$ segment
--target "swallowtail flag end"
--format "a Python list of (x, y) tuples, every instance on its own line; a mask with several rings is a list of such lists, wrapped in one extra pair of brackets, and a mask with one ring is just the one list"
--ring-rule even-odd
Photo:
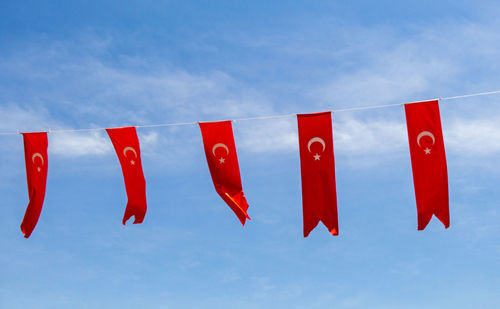
[(449, 201), (447, 167), (445, 151), (441, 125), (438, 100), (417, 103), (405, 104), (405, 110), (410, 152), (417, 208), (418, 218), (418, 230), (424, 230), (434, 214), (448, 229), (450, 224), (449, 211)]
[(339, 234), (338, 221), (334, 156), (333, 145), (332, 122), (331, 112), (322, 112), (324, 113), (304, 114), (297, 114), (301, 171), (303, 212), (304, 237), (307, 237), (320, 221), (325, 225), (331, 234), (335, 236)]

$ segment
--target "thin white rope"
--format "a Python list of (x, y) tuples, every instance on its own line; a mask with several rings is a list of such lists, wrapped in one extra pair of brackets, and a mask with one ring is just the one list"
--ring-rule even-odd
[(497, 91), (492, 91), (479, 93), (469, 94), (464, 95), (456, 96), (441, 98), (438, 100), (451, 100), (455, 99), (471, 97), (487, 95), (495, 94), (499, 94), (500, 92), (500, 90), (495, 90)]
[[(332, 111), (335, 113), (350, 111), (366, 110), (373, 109), (387, 108), (388, 107), (401, 106), (429, 101), (438, 100), (444, 100), (445, 98), (436, 98), (437, 99), (432, 99), (416, 101), (409, 102), (403, 103), (398, 103), (382, 105), (368, 106), (357, 107), (341, 109)], [(447, 99), (449, 99), (450, 98), (446, 98)]]
[[(353, 111), (376, 109), (413, 104), (428, 101), (437, 100), (442, 101), (473, 97), (496, 94), (500, 94), (500, 90), (469, 94), (426, 100), (415, 101), (411, 102), (380, 105), (364, 106), (340, 109), (331, 111), (334, 113)], [(178, 126), (195, 125), (201, 122), (207, 122), (209, 121), (199, 121), (195, 122), (190, 122), (168, 123), (159, 124), (139, 125), (133, 126), (136, 128), (144, 128), (163, 127)], [(232, 119), (233, 122), (241, 121), (256, 120), (273, 119), (291, 117), (298, 115), (294, 113), (292, 114), (271, 115), (265, 116), (259, 116), (253, 117)], [(108, 128), (85, 128), (83, 129), (60, 129), (54, 130), (48, 129), (47, 132), (50, 133), (79, 132), (102, 131)], [(13, 130), (9, 132), (0, 132), (0, 135), (10, 135), (21, 134), (17, 129), (15, 133)], [(217, 120), (209, 122), (227, 121), (228, 120)]]
[(274, 119), (279, 118), (283, 118), (290, 117), (298, 115), (294, 113), (292, 114), (273, 115), (269, 116), (261, 116), (245, 118), (239, 118), (231, 120), (234, 122), (240, 121), (255, 120)]
[(391, 107), (396, 106), (400, 106), (405, 104), (399, 103), (395, 103), (397, 104), (388, 104), (384, 105), (368, 106), (356, 107), (341, 109), (335, 110), (332, 112), (336, 113), (350, 111), (355, 111), (364, 110), (375, 109)]

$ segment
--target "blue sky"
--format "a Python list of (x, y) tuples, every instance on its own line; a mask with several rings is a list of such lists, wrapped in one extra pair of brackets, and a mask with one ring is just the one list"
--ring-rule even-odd
[[(214, 191), (205, 159), (199, 129), (195, 126), (138, 129), (147, 184), (148, 210), (144, 224), (121, 226), (126, 199), (119, 163), (105, 131), (50, 134), (47, 193), (43, 213), (30, 239), (24, 239), (19, 228), (28, 201), (21, 135), (1, 135), (0, 186), (2, 216), (0, 220), (0, 308), (498, 308), (500, 304), (500, 220), (498, 183), (500, 179), (500, 94), (442, 102), (441, 111), (449, 171), (451, 226), (447, 231), (435, 217), (425, 231), (417, 232), (417, 219), (403, 107), (333, 114), (340, 237), (332, 237), (321, 224), (305, 240), (302, 236), (302, 213), (296, 120), (292, 117), (269, 120), (239, 121), (233, 124), (243, 183), (252, 220), (243, 227)], [(500, 89), (500, 38), (499, 5), (494, 1), (249, 1), (100, 1), (0, 1), (0, 132), (86, 128), (241, 118), (265, 115), (313, 112), (359, 106), (398, 103)]]

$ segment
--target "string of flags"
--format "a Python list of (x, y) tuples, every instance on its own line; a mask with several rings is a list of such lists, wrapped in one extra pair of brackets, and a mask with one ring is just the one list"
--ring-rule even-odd
[[(434, 214), (447, 229), (450, 224), (448, 182), (446, 158), (439, 108), (439, 99), (402, 104), (405, 111), (417, 211), (418, 230), (424, 230)], [(293, 115), (297, 117), (302, 193), (303, 217), (303, 233), (305, 238), (321, 221), (332, 235), (339, 235), (332, 119), (332, 111)], [(247, 212), (249, 207), (243, 190), (231, 120), (226, 121), (198, 122), (202, 137), (207, 162), (215, 190), (226, 204), (231, 208), (243, 226), (250, 218)], [(105, 129), (114, 147), (121, 166), (128, 201), (122, 222), (124, 226), (132, 216), (135, 224), (142, 223), (147, 212), (146, 183), (142, 168), (140, 145), (135, 126)], [(45, 196), (48, 165), (48, 143), (47, 132), (21, 133), (23, 137), (29, 201), (21, 226), (21, 230), (25, 238), (29, 238), (35, 228), (41, 213)], [(499, 93), (500, 91), (489, 92), (445, 98), (450, 99)], [(401, 104), (391, 104), (361, 108), (354, 108), (349, 110), (387, 107)], [(165, 125), (150, 125), (150, 127)], [(265, 118), (281, 117), (270, 116)]]

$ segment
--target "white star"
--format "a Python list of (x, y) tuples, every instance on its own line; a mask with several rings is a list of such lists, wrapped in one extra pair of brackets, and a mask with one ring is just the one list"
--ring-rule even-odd
[(225, 159), (224, 158), (220, 158), (219, 161), (221, 164), (224, 163), (225, 163)]
[(37, 169), (39, 173), (41, 170), (41, 168), (39, 167)]
[(321, 156), (317, 153), (313, 156), (315, 160), (320, 160), (320, 158)]
[(135, 165), (135, 161), (133, 160), (130, 161), (131, 165)]
[(429, 148), (425, 148), (427, 149), (424, 149), (425, 154), (428, 155), (426, 154), (431, 154), (431, 149)]

